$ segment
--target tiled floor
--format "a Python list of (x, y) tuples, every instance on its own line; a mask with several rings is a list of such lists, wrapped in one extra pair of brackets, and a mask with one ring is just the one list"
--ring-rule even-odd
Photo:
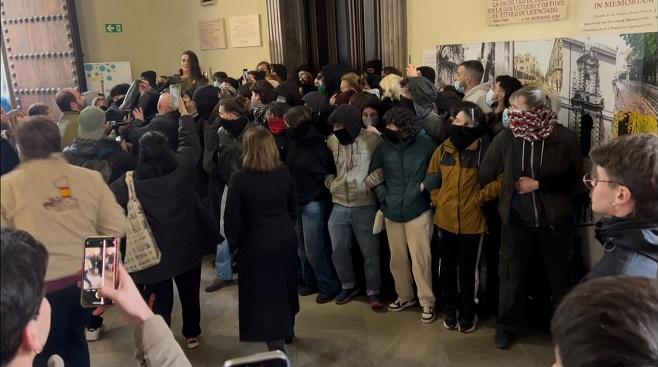
[[(408, 366), (475, 367), (496, 366), (519, 367), (550, 366), (553, 361), (553, 353), (550, 341), (545, 337), (529, 335), (506, 351), (497, 350), (492, 344), (493, 332), (491, 321), (484, 323), (475, 333), (465, 334), (444, 329), (441, 320), (427, 326), (420, 322), (419, 308), (412, 308), (399, 313), (378, 314), (371, 311), (365, 303), (357, 301), (341, 306), (333, 304), (317, 305), (313, 296), (301, 297), (301, 309), (296, 322), (297, 340), (286, 348), (293, 366), (340, 366), (345, 367), (388, 366), (395, 367)], [(225, 359), (266, 351), (264, 343), (240, 343), (238, 337), (237, 287), (232, 287), (210, 294), (201, 292), (202, 312), (202, 346), (186, 353), (194, 366), (221, 366)], [(132, 330), (126, 326), (116, 311), (111, 309), (106, 316), (106, 330), (101, 340), (90, 344), (92, 366), (98, 367), (135, 365), (132, 359)], [(180, 333), (180, 307), (177, 302), (174, 310), (172, 327), (179, 342), (184, 342)], [(212, 279), (213, 271), (208, 262), (204, 261), (202, 287)]]

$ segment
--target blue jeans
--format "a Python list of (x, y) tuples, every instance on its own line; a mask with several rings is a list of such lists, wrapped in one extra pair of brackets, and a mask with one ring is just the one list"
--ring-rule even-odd
[(233, 279), (232, 264), (232, 258), (227, 240), (217, 245), (217, 250), (215, 262), (215, 266), (217, 277), (223, 280), (227, 281)]
[(367, 295), (379, 294), (381, 283), (379, 248), (379, 236), (372, 233), (375, 216), (377, 210), (376, 206), (357, 207), (349, 208), (335, 203), (328, 223), (333, 249), (332, 259), (343, 289), (350, 289), (356, 287), (356, 281), (351, 253), (352, 241), (352, 233), (354, 233), (363, 256), (367, 291)]
[(33, 366), (43, 367), (47, 366), (47, 359), (54, 354), (58, 355), (63, 359), (66, 366), (74, 366), (89, 367), (90, 363), (88, 347), (84, 332), (85, 328), (90, 318), (92, 309), (83, 308), (80, 304), (80, 289), (76, 286), (72, 286), (56, 292), (50, 293), (46, 295), (51, 307), (51, 323), (50, 334), (42, 352), (36, 356)]
[(313, 287), (317, 286), (321, 292), (335, 293), (339, 290), (340, 286), (334, 275), (333, 265), (331, 261), (331, 244), (326, 235), (327, 226), (326, 222), (329, 203), (321, 201), (313, 201), (300, 208), (300, 217), (298, 218), (296, 227), (299, 239), (298, 254), (301, 262), (302, 284)]

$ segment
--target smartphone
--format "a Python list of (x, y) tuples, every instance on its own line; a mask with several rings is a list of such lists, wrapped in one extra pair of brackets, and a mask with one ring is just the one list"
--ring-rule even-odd
[(243, 80), (247, 81), (248, 77), (248, 70), (249, 69), (245, 68), (243, 70)]
[(279, 350), (256, 354), (250, 356), (228, 360), (224, 363), (223, 367), (290, 367), (291, 365), (286, 355)]
[(180, 84), (173, 84), (169, 86), (169, 90), (172, 98), (171, 106), (176, 110), (180, 107), (179, 105), (179, 101), (181, 97), (180, 86)]
[(83, 270), (81, 296), (81, 303), (83, 307), (96, 307), (102, 305), (111, 304), (111, 300), (103, 298), (99, 293), (105, 284), (110, 284), (116, 289), (120, 239), (112, 237), (98, 237), (90, 237), (85, 240), (83, 259)]

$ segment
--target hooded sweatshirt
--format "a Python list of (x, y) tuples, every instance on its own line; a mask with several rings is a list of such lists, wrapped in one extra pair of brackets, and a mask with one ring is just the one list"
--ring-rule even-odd
[(423, 129), (430, 135), (437, 145), (441, 144), (447, 138), (448, 132), (448, 127), (446, 121), (441, 119), (437, 114), (433, 112), (433, 102), (437, 99), (438, 93), (433, 83), (424, 77), (411, 77), (408, 84), (412, 97), (415, 112), (417, 116), (421, 121)]
[(302, 101), (310, 107), (312, 108), (314, 117), (314, 125), (317, 131), (323, 136), (328, 136), (332, 134), (332, 129), (327, 121), (328, 117), (331, 112), (331, 108), (327, 96), (318, 91), (314, 91), (307, 94), (302, 97)]
[(330, 174), (326, 176), (325, 184), (331, 193), (333, 202), (346, 207), (358, 207), (376, 205), (376, 198), (373, 192), (367, 187), (365, 179), (368, 175), (369, 166), (375, 151), (381, 140), (380, 136), (362, 128), (361, 114), (358, 108), (348, 105), (341, 105), (328, 117), (331, 124), (340, 123), (348, 133), (353, 142), (346, 145), (340, 143), (336, 135), (332, 135), (327, 141), (327, 145), (333, 156), (336, 167), (336, 175)]

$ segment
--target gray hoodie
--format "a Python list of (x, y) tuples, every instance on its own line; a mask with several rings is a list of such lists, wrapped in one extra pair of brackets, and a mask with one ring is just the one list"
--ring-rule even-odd
[(486, 96), (490, 88), (490, 83), (481, 83), (473, 88), (466, 92), (463, 100), (477, 104), (482, 110), (486, 114), (492, 111), (491, 107), (487, 105), (486, 100)]

